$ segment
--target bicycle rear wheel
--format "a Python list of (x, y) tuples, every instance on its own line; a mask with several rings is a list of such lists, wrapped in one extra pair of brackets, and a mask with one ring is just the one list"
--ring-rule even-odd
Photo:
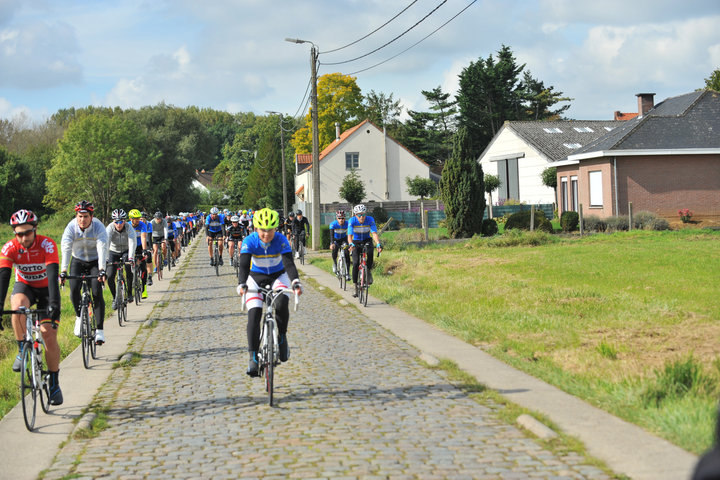
[(300, 253), (300, 261), (303, 266), (305, 263), (305, 246), (301, 244), (299, 247)]
[(48, 413), (50, 408), (49, 400), (50, 396), (49, 389), (49, 373), (44, 362), (44, 356), (42, 348), (37, 348), (35, 351), (36, 366), (38, 374), (38, 387), (41, 407), (44, 413)]
[(29, 431), (33, 430), (36, 417), (37, 398), (38, 390), (35, 385), (35, 379), (33, 371), (32, 344), (26, 342), (23, 346), (21, 356), (22, 360), (20, 380), (20, 392), (22, 405), (23, 415), (26, 427)]
[(90, 327), (89, 318), (88, 307), (84, 305), (81, 308), (81, 337), (82, 349), (83, 363), (85, 368), (88, 369), (89, 367), (89, 362), (91, 354), (90, 349), (90, 344), (94, 343), (94, 339), (90, 340)]
[(266, 387), (268, 395), (269, 406), (273, 406), (274, 386), (274, 366), (275, 350), (274, 352), (275, 341), (272, 328), (266, 328), (267, 332), (266, 359), (265, 357), (266, 365), (265, 371)]

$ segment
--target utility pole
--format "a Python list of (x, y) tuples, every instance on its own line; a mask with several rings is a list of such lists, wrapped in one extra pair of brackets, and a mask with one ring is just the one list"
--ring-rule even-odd
[(318, 50), (316, 45), (311, 41), (289, 38), (284, 39), (292, 43), (309, 43), (312, 45), (311, 50), (311, 86), (312, 84), (311, 96), (312, 143), (312, 212), (311, 218), (312, 234), (312, 249), (317, 251), (320, 247), (320, 189), (319, 144), (318, 119), (317, 98), (317, 70)]
[(283, 201), (283, 217), (287, 219), (288, 209), (287, 196), (286, 173), (286, 166), (284, 156), (284, 143), (283, 114), (279, 112), (271, 111), (266, 112), (270, 114), (275, 114), (279, 115), (280, 122), (279, 122), (281, 138), (281, 145), (282, 177)]

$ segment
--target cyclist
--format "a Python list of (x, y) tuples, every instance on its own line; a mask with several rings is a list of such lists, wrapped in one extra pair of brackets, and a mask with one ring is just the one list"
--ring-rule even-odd
[[(354, 216), (348, 222), (348, 228), (347, 233), (353, 261), (352, 276), (353, 283), (357, 286), (358, 280), (358, 267), (363, 246), (367, 244), (372, 247), (372, 241), (374, 238), (378, 252), (382, 251), (382, 246), (377, 232), (377, 228), (373, 217), (366, 215), (366, 206), (363, 204), (358, 204), (353, 209)], [(368, 278), (368, 284), (372, 284), (373, 280), (371, 271), (373, 266), (373, 256), (372, 253), (367, 256)], [(357, 287), (352, 295), (357, 297)]]
[[(22, 306), (29, 308), (36, 302), (38, 309), (47, 309), (47, 316), (41, 322), (41, 334), (46, 347), (45, 357), (50, 375), (50, 385), (49, 404), (54, 405), (62, 405), (63, 398), (59, 383), (59, 372), (60, 350), (57, 339), (57, 330), (60, 319), (60, 295), (58, 283), (59, 262), (57, 245), (51, 238), (36, 234), (38, 218), (32, 211), (22, 209), (12, 215), (10, 221), (15, 237), (6, 243), (0, 251), (0, 306), (4, 305), (13, 265), (15, 265), (15, 282), (11, 296), (11, 309), (16, 310)], [(19, 350), (21, 350), (25, 336), (25, 320), (22, 315), (13, 314), (12, 325)], [(22, 359), (19, 352), (12, 366), (13, 371), (17, 372), (21, 371)]]
[(231, 265), (233, 265), (233, 261), (235, 248), (236, 244), (240, 245), (243, 239), (245, 230), (240, 224), (239, 216), (235, 215), (230, 218), (231, 223), (230, 227), (226, 231), (228, 237), (229, 249), (229, 254), (231, 261)]
[(291, 211), (286, 219), (283, 225), (282, 232), (285, 235), (290, 239), (292, 234), (292, 225), (295, 218), (295, 213)]
[(306, 244), (306, 233), (309, 232), (309, 223), (308, 219), (304, 217), (301, 210), (297, 210), (295, 218), (292, 225), (292, 232), (294, 239), (295, 254), (295, 258), (300, 258), (299, 246), (301, 243), (304, 247)]
[[(330, 224), (329, 228), (331, 235), (331, 242), (330, 247), (332, 252), (333, 266), (333, 273), (337, 274), (337, 262), (338, 252), (342, 250), (342, 246), (348, 243), (348, 237), (347, 233), (348, 225), (346, 221), (344, 210), (338, 210), (336, 213), (336, 220)], [(350, 263), (349, 252), (347, 249), (343, 252), (345, 259), (345, 264), (349, 267)], [(349, 280), (349, 274), (346, 274), (346, 280)]]
[[(168, 259), (167, 254), (166, 239), (168, 236), (168, 226), (161, 211), (156, 211), (153, 219), (150, 223), (150, 226), (152, 234), (152, 257), (155, 269), (159, 268), (159, 251), (162, 251), (163, 258)], [(153, 278), (151, 274), (149, 278)], [(149, 284), (152, 284), (150, 280)]]
[[(120, 261), (124, 263), (128, 261), (130, 253), (136, 251), (137, 234), (132, 226), (126, 222), (127, 216), (126, 212), (122, 209), (115, 209), (112, 213), (112, 221), (106, 228), (108, 250), (106, 254), (108, 261), (107, 275), (109, 283), (109, 288), (113, 298), (112, 306), (113, 310), (117, 310), (115, 278), (117, 266), (112, 263)], [(127, 292), (132, 292), (132, 284), (133, 280), (132, 271), (130, 265), (126, 263), (124, 266)]]
[(205, 222), (206, 228), (206, 236), (211, 266), (214, 266), (212, 243), (213, 239), (218, 239), (219, 257), (220, 255), (219, 264), (223, 265), (223, 260), (222, 256), (223, 252), (223, 239), (225, 227), (224, 225), (225, 221), (224, 215), (219, 213), (219, 209), (216, 207), (212, 207), (210, 211), (210, 215), (207, 217)]
[[(294, 262), (290, 245), (286, 237), (281, 233), (276, 232), (279, 222), (279, 216), (276, 211), (266, 208), (255, 213), (253, 221), (256, 232), (246, 237), (241, 246), (239, 282), (237, 293), (242, 296), (250, 289), (257, 289), (259, 285), (271, 285), (273, 289), (281, 287), (288, 288), (288, 284), (299, 296), (303, 291)], [(245, 299), (248, 310), (248, 320), (247, 327), (249, 359), (248, 376), (255, 377), (259, 375), (257, 357), (260, 339), (260, 323), (262, 315), (263, 297), (259, 294), (252, 294)], [(288, 296), (284, 295), (276, 302), (277, 325), (279, 333), (279, 357), (282, 362), (289, 360), (290, 352), (287, 336), (289, 316)]]
[(245, 233), (244, 234), (245, 236), (249, 235), (250, 231), (249, 229), (250, 225), (250, 218), (247, 214), (247, 210), (242, 210), (239, 215), (239, 222), (241, 226), (245, 229)]
[[(92, 298), (97, 329), (95, 340), (96, 344), (101, 345), (105, 343), (104, 330), (105, 301), (103, 297), (102, 286), (106, 279), (104, 267), (106, 263), (107, 235), (105, 227), (101, 221), (93, 216), (95, 206), (91, 203), (84, 200), (75, 205), (76, 217), (69, 222), (64, 231), (61, 241), (62, 258), (61, 263), (61, 284), (64, 284), (68, 266), (70, 267), (70, 275), (87, 275), (92, 276), (91, 282)], [(80, 302), (81, 298), (81, 281), (76, 279), (70, 279), (70, 295), (76, 314), (74, 329), (74, 334), (79, 337), (81, 332)]]
[(179, 242), (177, 241), (179, 233), (176, 225), (172, 216), (167, 216), (165, 220), (168, 227), (166, 240), (167, 240), (168, 247), (169, 253), (165, 259), (166, 264), (172, 259), (176, 259), (176, 246), (179, 246)]
[(148, 239), (147, 240), (148, 225), (141, 220), (142, 213), (138, 209), (133, 209), (128, 214), (132, 226), (136, 233), (136, 248), (134, 254), (138, 268), (140, 269), (143, 286), (142, 298), (148, 298), (147, 285), (152, 285), (152, 281), (149, 275), (147, 261), (150, 256), (147, 245)]

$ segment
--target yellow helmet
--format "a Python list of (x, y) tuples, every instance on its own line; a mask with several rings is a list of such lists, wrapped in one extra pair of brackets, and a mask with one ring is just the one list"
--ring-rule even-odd
[(278, 212), (268, 208), (264, 208), (255, 212), (253, 219), (253, 224), (255, 228), (264, 229), (270, 229), (277, 228), (279, 224), (279, 216)]
[(128, 214), (129, 218), (141, 218), (142, 215), (141, 215), (140, 211), (136, 209), (131, 209)]

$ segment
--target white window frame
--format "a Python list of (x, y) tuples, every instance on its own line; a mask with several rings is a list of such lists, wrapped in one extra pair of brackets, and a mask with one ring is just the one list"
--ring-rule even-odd
[(589, 171), (588, 176), (589, 191), (589, 195), (590, 207), (603, 207), (603, 186), (602, 171), (598, 170), (596, 171)]
[[(346, 171), (350, 171), (354, 169), (359, 169), (359, 152), (345, 152), (346, 170)], [(350, 165), (348, 168), (348, 161), (350, 161)], [(355, 160), (353, 163), (353, 159)]]

